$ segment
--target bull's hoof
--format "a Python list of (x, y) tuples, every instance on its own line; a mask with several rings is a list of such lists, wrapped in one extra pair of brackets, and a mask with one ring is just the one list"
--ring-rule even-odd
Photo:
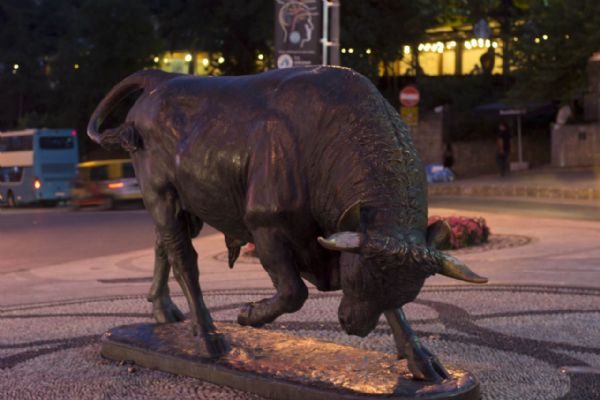
[(422, 346), (414, 352), (412, 358), (409, 354), (407, 358), (408, 367), (412, 374), (414, 379), (438, 383), (439, 383), (451, 376), (435, 355), (432, 354), (428, 349)]
[(217, 332), (207, 333), (198, 337), (198, 348), (201, 356), (205, 358), (213, 359), (218, 358), (223, 356), (229, 352), (230, 348), (229, 344), (224, 335)]
[(238, 323), (243, 326), (260, 327), (270, 322), (274, 319), (263, 313), (264, 308), (266, 305), (260, 302), (255, 303), (248, 303), (243, 306), (240, 311), (238, 315)]
[(153, 316), (157, 323), (168, 323), (177, 322), (185, 320), (185, 316), (172, 301), (169, 297), (161, 299), (158, 299), (153, 302)]

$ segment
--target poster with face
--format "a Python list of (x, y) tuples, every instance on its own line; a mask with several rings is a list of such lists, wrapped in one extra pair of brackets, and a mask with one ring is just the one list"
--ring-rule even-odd
[(320, 41), (322, 36), (322, 0), (275, 0), (275, 34), (276, 62), (278, 68), (286, 68), (298, 66), (321, 65), (322, 45)]

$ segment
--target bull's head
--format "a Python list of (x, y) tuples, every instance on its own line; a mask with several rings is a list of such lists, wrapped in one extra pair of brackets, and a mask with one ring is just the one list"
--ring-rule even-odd
[(411, 230), (398, 234), (392, 234), (370, 230), (365, 222), (361, 223), (360, 206), (358, 204), (345, 211), (338, 224), (338, 232), (326, 238), (318, 237), (319, 244), (328, 249), (341, 252), (340, 261), (340, 272), (343, 297), (339, 307), (338, 316), (343, 329), (349, 334), (365, 336), (374, 329), (381, 314), (385, 311), (395, 309), (415, 299), (427, 277), (437, 273), (456, 279), (474, 283), (485, 283), (488, 279), (479, 276), (470, 270), (466, 265), (455, 258), (437, 251), (435, 246), (447, 240), (451, 230), (446, 222), (439, 221), (429, 226), (426, 231)]

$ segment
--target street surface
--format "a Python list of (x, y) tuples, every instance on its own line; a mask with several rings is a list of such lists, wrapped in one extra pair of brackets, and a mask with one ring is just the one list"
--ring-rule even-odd
[[(149, 248), (153, 246), (155, 238), (154, 226), (150, 217), (145, 209), (127, 209), (111, 211), (83, 210), (74, 212), (66, 208), (24, 208), (13, 210), (0, 208), (0, 274), (44, 266)], [(217, 231), (206, 225), (200, 235), (215, 233)]]
[(600, 204), (591, 204), (587, 202), (560, 203), (547, 201), (545, 202), (538, 200), (534, 201), (521, 198), (485, 198), (453, 196), (446, 197), (435, 197), (431, 199), (429, 203), (430, 207), (438, 208), (442, 207), (475, 212), (491, 212), (497, 214), (506, 214), (533, 217), (546, 218), (569, 219), (591, 221), (600, 221)]
[[(600, 219), (584, 217), (591, 209), (574, 205), (563, 207), (528, 202), (507, 204), (490, 199), (434, 202), (429, 215), (484, 216), (495, 238), (511, 239), (514, 244), (462, 250), (452, 253), (491, 281), (486, 285), (470, 285), (439, 276), (431, 277), (415, 302), (403, 307), (424, 344), (447, 365), (470, 370), (480, 379), (484, 400), (544, 399), (581, 400), (600, 399)], [(0, 210), (0, 387), (0, 398), (129, 399), (258, 399), (254, 395), (192, 379), (105, 361), (99, 355), (99, 338), (107, 329), (125, 324), (151, 321), (149, 303), (144, 299), (150, 285), (153, 263), (153, 227), (144, 210), (70, 212), (63, 209), (4, 210)], [(218, 322), (234, 322), (241, 304), (272, 295), (272, 284), (256, 259), (242, 255), (232, 271), (227, 266), (223, 236), (208, 229), (194, 243), (199, 255), (200, 279), (207, 303)], [(341, 331), (336, 316), (341, 293), (319, 293), (312, 289), (309, 299), (300, 312), (283, 316), (265, 328), (386, 352), (395, 352), (389, 329), (383, 320), (367, 338), (350, 337)], [(187, 306), (175, 281), (169, 282), (176, 303), (186, 311)]]

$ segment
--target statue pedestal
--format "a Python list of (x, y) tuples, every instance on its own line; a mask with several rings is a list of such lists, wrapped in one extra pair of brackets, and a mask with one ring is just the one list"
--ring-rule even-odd
[(228, 338), (232, 349), (229, 354), (217, 360), (206, 360), (197, 355), (195, 338), (191, 334), (189, 321), (170, 324), (139, 324), (123, 326), (112, 329), (103, 336), (101, 353), (104, 357), (115, 360), (129, 360), (140, 366), (192, 377), (250, 392), (272, 399), (330, 400), (335, 399), (427, 399), (478, 400), (480, 396), (478, 380), (469, 372), (448, 368), (451, 378), (439, 384), (411, 380), (405, 360), (398, 360), (391, 354), (376, 352), (309, 338), (303, 338), (266, 330), (243, 327), (233, 324), (218, 323), (216, 328)]

